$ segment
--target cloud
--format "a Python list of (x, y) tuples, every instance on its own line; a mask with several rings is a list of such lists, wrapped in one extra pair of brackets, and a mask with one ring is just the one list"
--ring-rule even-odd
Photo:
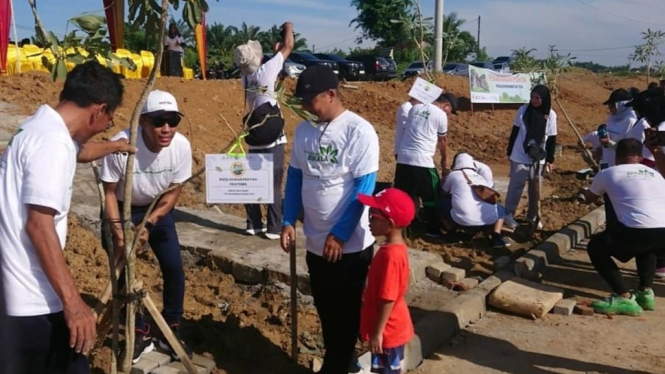
[(334, 6), (327, 3), (309, 0), (305, 1), (299, 0), (251, 0), (252, 2), (266, 4), (272, 4), (280, 6), (295, 7), (299, 9), (308, 9), (328, 11), (346, 11), (351, 7)]

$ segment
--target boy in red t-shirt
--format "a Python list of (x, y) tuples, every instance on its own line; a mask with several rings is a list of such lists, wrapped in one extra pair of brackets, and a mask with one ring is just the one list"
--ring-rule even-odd
[(360, 336), (363, 341), (369, 341), (369, 347), (372, 354), (372, 365), (371, 372), (385, 374), (401, 374), (405, 344), (412, 339), (414, 332), (407, 304), (404, 298), (409, 284), (409, 269), (407, 245), (402, 235), (402, 229), (409, 226), (415, 215), (415, 209), (413, 201), (408, 194), (395, 188), (388, 188), (374, 196), (364, 195), (358, 196), (361, 203), (370, 207), (370, 230), (375, 237), (385, 236), (386, 241), (380, 248), (371, 263), (368, 273), (367, 286), (364, 293), (361, 314)]

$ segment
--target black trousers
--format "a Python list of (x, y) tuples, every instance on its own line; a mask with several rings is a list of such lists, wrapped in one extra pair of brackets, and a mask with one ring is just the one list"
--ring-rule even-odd
[[(273, 155), (273, 196), (274, 200), (273, 204), (266, 205), (267, 211), (267, 233), (280, 234), (282, 227), (282, 191), (284, 171), (284, 143), (270, 148), (262, 149), (251, 149), (248, 153), (264, 153)], [(247, 229), (253, 229), (259, 232), (263, 228), (261, 206), (260, 204), (245, 204)]]
[[(7, 318), (12, 332), (13, 341), (7, 343), (15, 345), (14, 351), (16, 355), (13, 361), (16, 366), (10, 370), (6, 367), (1, 367), (0, 372), (16, 374), (85, 374), (90, 373), (88, 362), (85, 356), (74, 351), (69, 345), (69, 329), (66, 324), (63, 312), (45, 315), (21, 317), (11, 316)], [(4, 341), (9, 337), (2, 337)]]
[(435, 230), (440, 228), (439, 219), (437, 212), (437, 202), (439, 194), (439, 175), (435, 168), (421, 167), (397, 163), (396, 168), (394, 186), (410, 195), (414, 201), (416, 207), (420, 207), (420, 199), (422, 202), (424, 214), (424, 219), (429, 230)]
[(349, 366), (355, 354), (355, 347), (359, 334), (361, 301), (369, 265), (373, 256), (373, 245), (360, 252), (343, 255), (341, 260), (335, 263), (328, 262), (320, 256), (308, 252), (306, 258), (310, 279), (310, 283), (315, 305), (320, 318), (325, 348), (325, 354), (321, 374), (348, 374)]
[(612, 257), (624, 263), (635, 258), (638, 272), (640, 289), (650, 288), (653, 282), (658, 256), (665, 255), (665, 243), (663, 239), (665, 235), (665, 228), (630, 228), (617, 221), (615, 228), (611, 230), (607, 230), (592, 237), (587, 247), (589, 257), (594, 267), (599, 274), (608, 284), (614, 293), (621, 294), (629, 292), (624, 282), (619, 269)]

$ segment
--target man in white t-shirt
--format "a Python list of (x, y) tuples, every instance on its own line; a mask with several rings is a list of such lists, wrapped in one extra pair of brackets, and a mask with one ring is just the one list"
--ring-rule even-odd
[[(459, 153), (455, 157), (450, 174), (446, 177), (442, 187), (443, 194), (442, 203), (442, 215), (447, 231), (454, 231), (457, 227), (469, 231), (483, 230), (481, 231), (491, 230), (491, 244), (493, 248), (502, 248), (507, 245), (501, 234), (505, 212), (504, 206), (497, 204), (491, 204), (482, 200), (472, 189), (471, 185), (480, 185), (492, 188), (493, 181), (490, 176), (488, 181), (477, 168), (477, 162), (468, 153)], [(483, 171), (487, 177), (487, 171)]]
[[(172, 212), (181, 193), (181, 184), (192, 176), (192, 157), (190, 143), (184, 136), (176, 131), (183, 115), (179, 112), (175, 97), (167, 92), (155, 90), (151, 92), (141, 113), (136, 145), (137, 149), (131, 195), (132, 210), (131, 215), (132, 222), (137, 225), (141, 222), (154, 198), (162, 191), (176, 185), (175, 189), (163, 195), (148, 216), (144, 229), (139, 234), (141, 243), (149, 243), (159, 263), (164, 280), (163, 295), (164, 304), (162, 315), (180, 341), (180, 324), (183, 312), (183, 305), (185, 286), (185, 277), (175, 223)], [(124, 189), (127, 155), (114, 154), (105, 157), (102, 162), (101, 175), (105, 193), (106, 212), (114, 242), (114, 252), (116, 261), (123, 255), (125, 243), (122, 227)], [(137, 363), (141, 355), (153, 349), (150, 327), (139, 313), (136, 319), (136, 334), (133, 361)], [(162, 336), (159, 345), (177, 358), (174, 351)], [(129, 139), (129, 128), (115, 135), (112, 139)], [(119, 287), (124, 284), (124, 276), (120, 276)], [(190, 353), (189, 349), (183, 344), (186, 351)]]
[(294, 249), (296, 237), (295, 225), (301, 211), (304, 210), (303, 230), (306, 237), (305, 245), (312, 293), (321, 322), (326, 353), (320, 373), (334, 374), (360, 371), (354, 353), (359, 330), (361, 299), (368, 268), (372, 257), (374, 239), (369, 230), (368, 209), (358, 201), (358, 194), (373, 194), (379, 163), (379, 143), (376, 131), (366, 120), (345, 108), (339, 96), (337, 75), (328, 67), (315, 65), (307, 68), (301, 75), (297, 83), (295, 96), (301, 99), (303, 108), (318, 117), (316, 125), (305, 121), (297, 126), (293, 141), (286, 185), (284, 220), (281, 236), (281, 247), (288, 252)]
[[(67, 218), (71, 202), (72, 186), (80, 144), (86, 144), (90, 138), (112, 126), (114, 113), (122, 100), (124, 89), (117, 75), (97, 62), (93, 61), (75, 67), (68, 74), (56, 106), (43, 105), (19, 127), (10, 141), (0, 161), (0, 248), (2, 254), (0, 275), (3, 279), (8, 323), (13, 330), (11, 343), (17, 367), (12, 369), (1, 368), (12, 373), (90, 373), (86, 355), (93, 345), (96, 335), (95, 319), (91, 309), (81, 298), (68, 268), (63, 251), (67, 234)], [(112, 142), (105, 151), (128, 151), (116, 146), (127, 142)], [(91, 152), (83, 158), (91, 159)]]
[(287, 141), (283, 130), (284, 122), (274, 91), (276, 82), (286, 60), (294, 48), (293, 25), (288, 21), (282, 27), (284, 34), (284, 42), (275, 44), (273, 57), (265, 63), (261, 64), (263, 56), (259, 42), (251, 42), (238, 47), (234, 56), (236, 65), (240, 66), (241, 74), (241, 79), (245, 93), (247, 114), (244, 118), (247, 126), (251, 127), (262, 122), (261, 126), (253, 130), (244, 138), (248, 145), (250, 153), (273, 154), (273, 183), (274, 203), (267, 205), (267, 227), (264, 228), (260, 204), (245, 204), (247, 220), (246, 233), (250, 235), (255, 235), (264, 231), (266, 238), (273, 240), (280, 239), (282, 216), (282, 188), (284, 176), (284, 148)]
[(420, 104), (420, 101), (414, 98), (410, 97), (408, 101), (404, 102), (396, 111), (395, 126), (394, 151), (395, 158), (396, 160), (401, 140), (403, 138), (405, 130), (408, 120), (409, 113), (413, 105)]
[[(551, 109), (550, 89), (543, 85), (538, 85), (532, 90), (530, 104), (520, 107), (515, 117), (508, 145), (507, 154), (511, 162), (510, 179), (505, 202), (506, 213), (505, 226), (515, 228), (518, 224), (514, 217), (526, 183), (528, 182), (528, 210), (527, 219), (531, 222), (535, 221), (538, 215), (538, 208), (537, 179), (542, 185), (542, 178), (537, 178), (536, 169), (541, 176), (544, 171), (550, 171), (554, 160), (557, 131), (556, 113)], [(542, 219), (539, 219), (537, 229), (542, 228)]]
[(450, 93), (441, 94), (432, 104), (415, 104), (410, 111), (404, 134), (400, 141), (395, 175), (394, 186), (411, 195), (417, 208), (422, 200), (427, 236), (440, 236), (440, 224), (437, 213), (436, 204), (439, 186), (439, 177), (433, 158), (438, 148), (441, 155), (441, 165), (444, 176), (448, 174), (447, 140), (448, 126), (448, 116), (455, 111), (456, 98)]
[[(616, 166), (600, 171), (595, 177), (589, 189), (582, 191), (582, 199), (590, 204), (606, 193), (612, 201), (618, 221), (613, 229), (608, 229), (592, 238), (587, 247), (589, 257), (595, 269), (608, 284), (613, 293), (604, 300), (594, 302), (592, 306), (596, 312), (610, 314), (640, 315), (643, 309), (655, 310), (655, 298), (651, 288), (656, 268), (657, 256), (665, 253), (665, 245), (662, 240), (665, 235), (665, 200), (662, 195), (665, 190), (665, 178), (658, 172), (642, 164), (642, 144), (635, 139), (627, 138), (618, 142), (616, 146)], [(639, 289), (631, 293), (622, 278), (621, 272), (611, 257), (625, 263), (635, 258), (639, 280)]]

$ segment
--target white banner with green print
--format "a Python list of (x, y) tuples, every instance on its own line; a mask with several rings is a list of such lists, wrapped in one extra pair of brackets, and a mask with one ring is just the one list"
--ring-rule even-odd
[(273, 190), (273, 154), (249, 154), (239, 155), (217, 154), (206, 154), (206, 203), (211, 204), (221, 204), (225, 203), (236, 204), (272, 204), (274, 199)]
[(469, 64), (469, 75), (470, 99), (472, 103), (492, 103), (503, 104), (526, 103), (530, 101), (530, 93), (533, 87), (537, 85), (546, 83), (545, 75), (541, 72), (525, 74), (502, 74), (488, 69), (478, 68)]

